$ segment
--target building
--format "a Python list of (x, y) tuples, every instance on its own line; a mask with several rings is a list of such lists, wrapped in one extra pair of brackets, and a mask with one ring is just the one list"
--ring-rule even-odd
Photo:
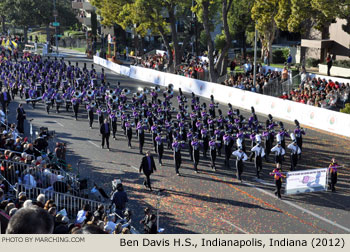
[(301, 39), (302, 54), (307, 58), (312, 58), (319, 59), (323, 63), (328, 54), (334, 55), (337, 60), (350, 60), (350, 33), (346, 32), (343, 28), (347, 27), (347, 20), (341, 19), (337, 19), (335, 23), (333, 23), (327, 28), (322, 32), (312, 29), (306, 39)]
[(82, 25), (86, 30), (91, 30), (92, 18), (92, 13), (95, 12), (95, 7), (90, 4), (89, 0), (75, 0), (73, 1), (72, 2), (72, 8), (76, 10), (77, 10), (77, 18)]

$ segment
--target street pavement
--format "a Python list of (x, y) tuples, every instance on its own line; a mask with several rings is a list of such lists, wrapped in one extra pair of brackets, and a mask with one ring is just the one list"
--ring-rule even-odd
[[(162, 167), (158, 164), (157, 157), (153, 150), (150, 134), (146, 133), (146, 140), (144, 151), (151, 150), (155, 159), (157, 170), (151, 177), (153, 192), (146, 190), (142, 184), (144, 176), (138, 172), (142, 156), (139, 152), (137, 138), (134, 130), (132, 149), (127, 148), (127, 140), (121, 131), (120, 120), (118, 124), (117, 140), (110, 139), (111, 152), (100, 148), (101, 142), (97, 119), (94, 123), (93, 130), (89, 128), (86, 110), (80, 109), (78, 121), (74, 120), (72, 111), (67, 113), (63, 107), (58, 115), (53, 108), (48, 116), (42, 104), (37, 104), (35, 110), (17, 97), (10, 107), (10, 120), (15, 121), (15, 109), (19, 102), (23, 103), (27, 114), (27, 119), (33, 119), (34, 130), (38, 130), (41, 125), (56, 131), (57, 140), (67, 142), (67, 161), (72, 165), (74, 172), (79, 172), (80, 177), (89, 179), (89, 188), (95, 183), (104, 188), (108, 194), (111, 190), (111, 181), (116, 178), (121, 179), (126, 189), (129, 199), (128, 206), (133, 212), (133, 225), (142, 232), (142, 226), (139, 222), (143, 216), (143, 209), (148, 206), (155, 212), (159, 208), (160, 227), (165, 228), (164, 233), (246, 233), (255, 234), (278, 233), (311, 233), (315, 234), (350, 233), (350, 191), (349, 184), (350, 170), (348, 166), (350, 159), (349, 139), (331, 135), (308, 128), (304, 138), (303, 153), (297, 169), (327, 168), (333, 156), (344, 167), (340, 169), (338, 176), (337, 193), (327, 192), (310, 193), (286, 196), (282, 194), (282, 200), (277, 199), (273, 192), (275, 188), (273, 179), (269, 174), (273, 168), (273, 164), (264, 162), (261, 180), (256, 180), (253, 162), (246, 162), (242, 183), (236, 179), (235, 165), (231, 156), (231, 169), (224, 168), (223, 156), (217, 160), (217, 172), (211, 171), (209, 158), (204, 159), (201, 152), (198, 174), (194, 173), (193, 165), (189, 158), (187, 148), (182, 151), (183, 163), (180, 170), (181, 176), (176, 176), (171, 151), (165, 150)], [(122, 86), (131, 89), (131, 94), (141, 87), (151, 87), (155, 85), (121, 76), (104, 69), (108, 80), (114, 87), (119, 80)], [(92, 61), (80, 54), (63, 48), (60, 53), (65, 54), (65, 60), (70, 60), (74, 65), (77, 61), (82, 69), (84, 61), (91, 68)], [(289, 152), (287, 152), (284, 170), (289, 170)], [(284, 122), (286, 128), (294, 130), (294, 123)], [(228, 105), (220, 104), (220, 108), (226, 113)], [(245, 117), (250, 116), (250, 111), (240, 110)], [(259, 121), (265, 122), (266, 117), (258, 114)], [(27, 122), (24, 129), (29, 135), (29, 126)], [(102, 67), (95, 65), (95, 69), (100, 72)], [(209, 103), (208, 99), (201, 98), (201, 102)], [(176, 98), (172, 104), (177, 104)], [(80, 161), (79, 168), (76, 164)], [(276, 119), (279, 115), (273, 115)]]

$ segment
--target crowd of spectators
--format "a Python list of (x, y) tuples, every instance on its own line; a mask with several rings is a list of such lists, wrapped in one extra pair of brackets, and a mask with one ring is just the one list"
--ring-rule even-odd
[(305, 104), (322, 108), (336, 110), (343, 107), (345, 103), (350, 102), (350, 81), (347, 83), (340, 83), (336, 81), (332, 81), (330, 78), (328, 81), (324, 78), (316, 77), (311, 77), (307, 75), (305, 71), (301, 75), (301, 83), (297, 89), (293, 89), (288, 93), (286, 92), (279, 98), (286, 99)]
[[(267, 85), (270, 80), (277, 78), (280, 80), (284, 78), (288, 78), (288, 71), (286, 68), (287, 75), (282, 71), (274, 71), (270, 70), (264, 71), (263, 67), (259, 63), (257, 66), (257, 81), (255, 87), (253, 84), (253, 66), (249, 60), (244, 64), (242, 66), (245, 73), (236, 73), (235, 68), (237, 64), (235, 61), (231, 61), (229, 65), (231, 70), (226, 79), (220, 84), (254, 92), (263, 93), (263, 87)], [(207, 81), (209, 76), (208, 70), (209, 68), (208, 59), (204, 57), (195, 57), (189, 53), (182, 58), (182, 63), (175, 70), (176, 74), (187, 77)], [(163, 54), (157, 54), (138, 59), (135, 64), (136, 65), (161, 71), (168, 71), (168, 57), (165, 51)]]
[[(203, 57), (196, 57), (189, 53), (182, 57), (181, 64), (175, 70), (175, 74), (191, 78), (202, 80), (208, 80), (208, 61), (201, 58)], [(168, 71), (169, 63), (168, 57), (166, 52), (161, 53), (163, 54), (157, 53), (159, 54), (150, 55), (143, 58), (138, 59), (135, 64), (142, 67), (149, 68), (160, 71)]]
[[(48, 153), (48, 136), (46, 135), (47, 131), (41, 132), (32, 144), (27, 137), (20, 137), (16, 129), (16, 124), (11, 124), (7, 131), (5, 125), (2, 124), (0, 138), (0, 149), (2, 154), (0, 154), (1, 172), (1, 176), (3, 183), (4, 189), (6, 193), (17, 183), (23, 185), (26, 189), (30, 189), (34, 187), (38, 187), (53, 191), (64, 193), (69, 192), (74, 192), (73, 187), (70, 187), (66, 177), (62, 175), (62, 164), (64, 163), (65, 155), (65, 148), (62, 148), (62, 143), (57, 143), (54, 153)], [(57, 157), (63, 158), (59, 163)]]
[(117, 218), (115, 214), (109, 214), (101, 203), (97, 209), (91, 209), (88, 203), (84, 205), (75, 218), (69, 219), (65, 211), (59, 211), (56, 205), (52, 199), (48, 199), (44, 194), (40, 194), (33, 200), (29, 199), (25, 192), (18, 193), (18, 197), (9, 199), (5, 195), (4, 190), (0, 188), (0, 234), (17, 234), (131, 234), (130, 225)]
[(237, 88), (244, 90), (263, 94), (262, 93), (265, 86), (270, 82), (268, 81), (276, 79), (280, 80), (282, 72), (277, 71), (273, 71), (270, 69), (266, 71), (264, 69), (260, 64), (257, 65), (256, 84), (254, 87), (253, 81), (254, 77), (253, 72), (253, 67), (248, 65), (249, 66), (244, 66), (245, 71), (242, 73), (230, 74), (228, 78), (223, 82), (221, 84), (232, 87)]

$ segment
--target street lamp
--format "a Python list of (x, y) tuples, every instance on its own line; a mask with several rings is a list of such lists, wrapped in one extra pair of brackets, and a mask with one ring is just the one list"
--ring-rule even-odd
[(257, 40), (258, 32), (256, 26), (255, 24), (255, 34), (254, 49), (254, 63), (253, 78), (253, 84), (255, 89), (256, 83), (256, 72), (257, 66), (256, 68), (257, 64)]

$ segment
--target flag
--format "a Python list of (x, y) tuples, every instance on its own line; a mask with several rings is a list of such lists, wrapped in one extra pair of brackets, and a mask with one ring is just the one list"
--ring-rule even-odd
[(14, 48), (17, 48), (18, 46), (19, 45), (15, 42), (13, 41), (11, 41), (13, 45)]
[(11, 51), (12, 51), (12, 49), (10, 45), (10, 41), (9, 38), (6, 42), (5, 47), (7, 49)]

